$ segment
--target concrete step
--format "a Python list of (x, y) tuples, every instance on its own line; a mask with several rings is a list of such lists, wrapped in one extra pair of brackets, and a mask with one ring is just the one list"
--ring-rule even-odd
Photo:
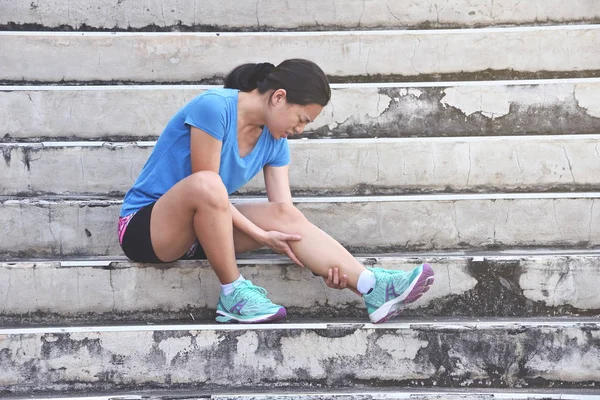
[[(37, 260), (0, 263), (0, 326), (24, 326), (56, 324), (163, 323), (167, 321), (183, 323), (213, 322), (220, 289), (219, 281), (206, 261), (183, 261), (167, 264), (141, 264), (114, 258), (106, 259), (52, 261)], [(374, 255), (357, 257), (361, 264), (385, 268), (408, 270), (426, 261), (431, 264), (435, 273), (435, 283), (425, 297), (407, 307), (399, 321), (409, 318), (472, 317), (511, 317), (600, 316), (600, 299), (595, 288), (600, 270), (600, 251), (576, 251), (561, 249), (547, 252), (522, 251), (477, 253), (422, 253), (402, 255)], [(340, 291), (327, 288), (323, 280), (279, 257), (264, 257), (238, 259), (241, 274), (269, 291), (269, 299), (288, 308), (288, 321), (329, 318), (335, 320), (368, 322), (363, 300), (348, 290)]]
[(454, 76), (454, 80), (480, 80), (482, 70), (500, 80), (502, 76), (574, 77), (597, 76), (600, 72), (600, 58), (594, 56), (600, 42), (600, 25), (569, 25), (565, 26), (467, 29), (424, 31), (286, 32), (280, 33), (117, 33), (47, 32), (0, 32), (0, 81), (11, 82), (205, 82), (214, 81), (241, 63), (270, 60), (276, 63), (286, 58), (307, 57), (318, 63), (334, 81), (347, 81), (351, 78), (380, 80), (380, 75), (396, 81), (399, 76), (427, 81), (432, 77)]
[[(600, 192), (577, 193), (485, 194), (351, 197), (315, 197), (293, 198), (299, 209), (314, 223), (354, 252), (384, 252), (425, 250), (506, 248), (525, 247), (556, 247), (595, 248), (600, 246), (600, 208), (594, 204)], [(17, 199), (5, 198), (0, 201), (0, 255), (6, 259), (27, 257), (120, 255), (121, 251), (116, 240), (117, 222), (121, 201), (85, 198), (72, 200), (63, 198), (49, 199)], [(232, 202), (257, 201), (252, 198), (237, 198)]]
[(0, 25), (4, 29), (98, 29), (167, 30), (241, 30), (245, 31), (290, 30), (392, 29), (396, 28), (461, 27), (472, 27), (492, 25), (545, 24), (560, 23), (587, 23), (600, 20), (600, 8), (594, 0), (578, 1), (568, 6), (563, 2), (555, 0), (521, 2), (516, 0), (493, 2), (485, 0), (462, 0), (449, 3), (444, 0), (432, 0), (417, 2), (410, 0), (383, 1), (339, 0), (328, 2), (309, 0), (302, 2), (266, 2), (252, 1), (240, 2), (228, 0), (198, 4), (168, 0), (161, 2), (128, 1), (124, 2), (72, 0), (67, 4), (60, 3), (53, 6), (43, 3), (26, 4), (18, 2), (5, 5), (5, 9), (0, 18)]
[[(600, 134), (600, 78), (594, 78), (553, 80), (416, 83), (332, 84), (332, 100), (316, 120), (307, 127), (304, 137), (351, 138), (426, 136), (458, 136), (548, 134)], [(185, 104), (199, 93), (214, 86), (167, 85), (125, 86), (0, 86), (0, 108), (9, 111), (0, 114), (0, 141), (73, 140), (155, 140), (171, 117)]]
[[(553, 136), (374, 139), (295, 140), (290, 142), (292, 158), (290, 176), (292, 191), (297, 195), (333, 194), (338, 195), (431, 193), (438, 192), (495, 192), (522, 191), (535, 192), (600, 190), (600, 135), (558, 135)], [(89, 142), (44, 142), (40, 143), (0, 143), (5, 162), (0, 164), (0, 177), (4, 182), (0, 194), (6, 196), (31, 196), (43, 194), (70, 195), (82, 194), (123, 196), (134, 182), (153, 149), (155, 142), (119, 143)], [(265, 193), (263, 175), (258, 173), (239, 193), (261, 194)]]
[[(582, 389), (577, 390), (567, 389), (551, 389), (519, 391), (514, 389), (458, 389), (452, 390), (416, 389), (408, 390), (404, 388), (396, 389), (370, 388), (362, 391), (348, 390), (331, 391), (331, 390), (296, 391), (286, 390), (280, 391), (268, 390), (267, 393), (258, 391), (250, 394), (231, 391), (220, 394), (208, 394), (202, 391), (171, 391), (167, 392), (155, 391), (133, 392), (137, 394), (120, 394), (96, 396), (59, 397), (64, 400), (203, 400), (207, 399), (216, 400), (291, 400), (295, 399), (310, 400), (501, 400), (600, 400), (600, 395), (596, 395), (597, 391)], [(36, 398), (28, 395), (28, 400), (58, 399), (58, 397), (50, 397)]]
[(162, 389), (243, 390), (325, 387), (329, 389), (349, 388), (356, 389), (387, 386), (406, 387), (457, 387), (548, 388), (553, 387), (594, 389), (600, 379), (600, 350), (598, 346), (600, 327), (598, 320), (543, 320), (469, 321), (461, 320), (394, 323), (380, 325), (323, 323), (305, 324), (270, 324), (254, 326), (223, 325), (101, 326), (16, 329), (0, 329), (0, 345), (2, 349), (0, 385), (3, 394), (55, 393), (69, 391), (88, 393), (93, 391)]

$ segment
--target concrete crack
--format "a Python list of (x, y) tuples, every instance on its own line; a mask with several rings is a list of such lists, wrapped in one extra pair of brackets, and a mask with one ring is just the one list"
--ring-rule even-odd
[(553, 203), (554, 218), (555, 220), (556, 225), (562, 239), (564, 238), (563, 233), (560, 226), (557, 216), (556, 209), (556, 201), (558, 200), (554, 200)]
[[(522, 165), (521, 165), (519, 156), (518, 151), (516, 148), (513, 148), (515, 155), (518, 167), (522, 175), (524, 172)], [(523, 176), (523, 174), (521, 177), (522, 180)]]
[(357, 27), (360, 27), (361, 25), (362, 18), (364, 13), (366, 0), (363, 0), (362, 8), (360, 17), (359, 18)]
[(458, 241), (459, 243), (463, 241), (462, 240), (459, 229), (458, 225), (458, 221), (456, 207), (456, 201), (453, 201), (452, 203), (454, 215), (454, 220), (455, 228), (457, 232)]
[(572, 166), (571, 161), (567, 153), (566, 149), (563, 144), (562, 148), (564, 152), (565, 156), (567, 159), (573, 183), (575, 183), (575, 178), (573, 173), (573, 169)]
[(451, 282), (452, 284), (450, 273), (450, 269), (448, 265), (446, 265), (446, 269), (448, 280), (449, 294), (451, 295), (453, 294), (452, 289)]
[(109, 269), (109, 283), (111, 288), (112, 300), (112, 312), (115, 312), (115, 303), (116, 305), (115, 298), (115, 290), (113, 280), (113, 270), (111, 269)]
[(421, 73), (419, 70), (418, 71), (414, 65), (414, 58), (416, 54), (416, 52), (419, 47), (421, 43), (421, 40), (418, 38), (414, 38), (417, 40), (417, 44), (415, 46), (413, 50), (413, 53), (411, 57), (411, 65), (414, 70), (419, 74)]
[(400, 21), (400, 20), (391, 10), (387, 2), (387, 1), (384, 0), (384, 3), (390, 14), (394, 18), (398, 21)]
[(163, 26), (166, 27), (166, 20), (164, 12), (164, 2), (165, 1), (161, 0), (161, 11), (163, 22)]
[(35, 103), (32, 99), (31, 95), (28, 92), (27, 96), (32, 104), (37, 114), (37, 115), (41, 115), (41, 114)]
[(435, 144), (433, 144), (432, 153), (433, 172), (433, 176), (435, 180), (436, 177), (436, 148)]
[(261, 29), (260, 28), (259, 13), (259, 1), (261, 0), (257, 0), (256, 3), (255, 11), (257, 24), (257, 28)]
[(596, 199), (592, 199), (592, 203), (590, 209), (590, 220), (588, 228), (589, 229), (589, 233), (588, 242), (591, 242), (592, 230), (593, 215), (593, 211), (595, 200)]
[(377, 163), (376, 168), (377, 166), (377, 172), (376, 179), (374, 183), (378, 183), (380, 178), (380, 169), (381, 161), (378, 146), (377, 142), (375, 145), (376, 156), (377, 158)]
[(5, 313), (8, 302), (8, 301), (10, 294), (11, 284), (11, 280), (12, 274), (9, 273), (8, 276), (8, 281), (6, 289), (6, 295), (4, 300), (3, 309), (3, 313)]
[(469, 169), (467, 179), (467, 188), (470, 184), (470, 179), (472, 168), (471, 150), (471, 145), (470, 143), (468, 149), (469, 165)]
[(305, 165), (305, 177), (308, 191), (309, 189), (310, 191), (310, 184), (309, 171), (309, 167), (311, 156), (311, 154), (309, 150), (308, 155)]
[(600, 152), (597, 144), (595, 147), (595, 150), (598, 158), (600, 158)]
[(369, 75), (368, 68), (369, 70), (370, 57), (371, 51), (371, 47), (369, 47), (367, 57), (367, 61), (365, 67), (365, 74), (368, 75)]

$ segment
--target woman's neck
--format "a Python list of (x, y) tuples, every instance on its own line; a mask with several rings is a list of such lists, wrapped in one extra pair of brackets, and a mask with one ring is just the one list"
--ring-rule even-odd
[(239, 92), (238, 97), (238, 132), (254, 132), (256, 128), (262, 129), (265, 124), (265, 107), (266, 105), (265, 96), (260, 94), (257, 89), (256, 89), (251, 92)]

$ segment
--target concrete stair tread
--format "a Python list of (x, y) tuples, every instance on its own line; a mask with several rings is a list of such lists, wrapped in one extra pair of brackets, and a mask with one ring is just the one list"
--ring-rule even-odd
[[(166, 392), (149, 390), (143, 391), (117, 392), (113, 394), (100, 394), (94, 395), (89, 393), (85, 396), (69, 397), (68, 393), (60, 396), (44, 397), (26, 397), (30, 400), (54, 399), (71, 400), (203, 400), (288, 400), (294, 399), (309, 400), (539, 400), (599, 400), (600, 396), (595, 390), (551, 389), (536, 390), (500, 389), (487, 389), (483, 388), (471, 389), (431, 389), (381, 388), (372, 388), (360, 390), (343, 389), (331, 390), (300, 390), (294, 391), (274, 389), (263, 391), (225, 391), (214, 393), (203, 391), (191, 391), (183, 390)], [(22, 397), (10, 397), (16, 399)]]

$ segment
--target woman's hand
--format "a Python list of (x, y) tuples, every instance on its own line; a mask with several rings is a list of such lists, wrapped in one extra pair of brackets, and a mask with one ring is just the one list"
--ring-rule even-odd
[[(331, 288), (341, 290), (347, 288), (347, 274), (343, 274), (340, 279), (339, 272), (339, 268), (335, 267), (336, 268), (329, 269), (327, 279), (323, 278), (327, 286)], [(362, 294), (353, 288), (349, 287), (348, 289), (352, 290), (352, 291), (362, 297)]]
[(266, 231), (264, 237), (260, 241), (263, 245), (267, 246), (277, 253), (286, 255), (296, 264), (302, 267), (306, 267), (302, 263), (296, 256), (292, 250), (288, 242), (291, 241), (301, 241), (301, 236), (297, 234), (288, 234), (276, 231)]

